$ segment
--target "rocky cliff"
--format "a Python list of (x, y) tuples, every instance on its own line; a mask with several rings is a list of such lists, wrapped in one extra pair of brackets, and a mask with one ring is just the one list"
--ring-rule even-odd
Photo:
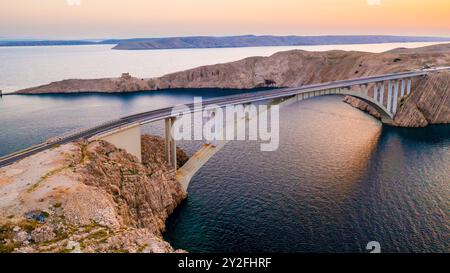
[(437, 124), (450, 123), (450, 72), (443, 72), (431, 74), (417, 82), (417, 89), (421, 92), (414, 92), (402, 102), (398, 113), (395, 117), (394, 121), (396, 125), (404, 127), (417, 127), (417, 125), (424, 127), (430, 124)]
[[(163, 157), (164, 141), (157, 137), (143, 136), (143, 163), (138, 163), (135, 157), (103, 141), (71, 143), (33, 156), (0, 170), (0, 247), (0, 252), (175, 252), (173, 248), (161, 238), (161, 233), (165, 227), (165, 220), (186, 196), (180, 185), (175, 179), (175, 173), (167, 164)], [(188, 159), (182, 150), (178, 150), (181, 159), (179, 163), (182, 164)]]
[[(16, 93), (23, 94), (60, 93), (87, 92), (124, 92), (178, 88), (224, 88), (249, 89), (263, 87), (293, 87), (310, 84), (327, 82), (395, 72), (400, 72), (419, 69), (425, 66), (450, 66), (450, 44), (444, 44), (414, 49), (397, 49), (381, 53), (373, 53), (349, 51), (339, 51), (311, 52), (299, 50), (295, 50), (277, 53), (269, 57), (251, 57), (239, 61), (222, 64), (204, 66), (163, 76), (158, 78), (144, 79), (129, 78), (86, 80), (68, 80), (34, 88), (25, 89)], [(450, 116), (438, 120), (450, 123)], [(417, 93), (422, 94), (421, 88), (426, 86), (419, 86)], [(400, 111), (398, 120), (404, 119)], [(434, 112), (435, 108), (428, 111)], [(418, 122), (415, 126), (419, 126)]]
[(171, 74), (158, 78), (148, 80), (149, 90), (173, 88), (225, 88), (248, 89), (260, 87), (294, 87), (309, 84), (356, 78), (366, 76), (419, 69), (426, 65), (446, 66), (450, 65), (450, 44), (445, 45), (432, 46), (424, 53), (422, 48), (418, 54), (413, 50), (405, 50), (398, 53), (394, 52), (378, 53), (380, 54), (349, 51), (338, 51), (312, 52), (297, 50), (276, 53), (269, 57), (253, 57), (235, 62), (201, 67)]
[[(431, 124), (445, 124), (450, 123), (450, 72), (440, 72), (431, 74), (418, 80), (414, 83), (415, 87), (415, 91), (401, 100), (398, 111), (394, 118), (394, 122), (392, 125), (400, 127), (425, 127)], [(376, 110), (365, 102), (353, 97), (347, 96), (344, 101), (359, 109), (367, 112), (377, 118), (381, 118)]]

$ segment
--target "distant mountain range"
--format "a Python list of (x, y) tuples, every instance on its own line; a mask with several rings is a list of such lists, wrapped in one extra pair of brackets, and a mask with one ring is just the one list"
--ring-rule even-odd
[(84, 40), (0, 40), (0, 47), (26, 46), (57, 46), (78, 45), (91, 45), (102, 44), (102, 42), (95, 42)]
[(18, 40), (12, 41), (4, 40), (0, 40), (0, 47), (13, 46), (51, 46), (74, 45), (116, 45), (113, 49), (122, 50), (141, 50), (164, 49), (210, 48), (248, 47), (271, 46), (290, 46), (313, 45), (355, 44), (386, 43), (413, 42), (443, 42), (450, 41), (450, 37), (430, 37), (408, 36), (397, 36), (375, 35), (366, 36), (362, 35), (346, 36), (273, 36), (267, 35), (263, 36), (247, 35), (241, 36), (225, 36), (221, 37), (215, 36), (168, 37), (166, 38), (146, 38), (124, 39), (112, 39), (99, 41), (81, 40)]

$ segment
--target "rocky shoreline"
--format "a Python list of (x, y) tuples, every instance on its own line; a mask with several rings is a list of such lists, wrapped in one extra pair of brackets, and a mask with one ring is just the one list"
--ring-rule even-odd
[[(162, 89), (185, 88), (251, 89), (265, 87), (292, 87), (382, 74), (415, 70), (429, 66), (450, 66), (450, 44), (442, 44), (412, 49), (396, 49), (381, 53), (372, 53), (352, 51), (339, 51), (311, 52), (299, 50), (280, 52), (268, 57), (252, 57), (234, 62), (205, 66), (169, 74), (158, 78), (141, 79), (133, 77), (125, 73), (119, 78), (94, 79), (90, 80), (76, 79), (66, 80), (32, 88), (17, 91), (16, 94), (80, 93), (85, 92), (120, 93), (142, 91), (153, 91)], [(448, 98), (450, 90), (447, 85), (437, 86), (440, 90), (421, 92), (421, 88), (428, 89), (434, 85), (421, 85), (415, 82), (413, 88), (419, 90), (409, 101), (416, 103), (416, 110), (412, 110), (413, 104), (405, 109), (401, 108), (395, 118), (396, 126), (421, 127), (427, 124), (450, 123), (450, 115), (447, 114), (449, 106), (440, 104), (441, 97)], [(353, 105), (359, 105), (359, 108), (368, 109), (367, 105), (355, 98), (345, 98)], [(434, 93), (431, 100), (427, 100), (423, 95)], [(428, 117), (422, 115), (426, 112), (435, 114)], [(415, 118), (408, 117), (412, 112)]]
[[(175, 173), (166, 162), (164, 158), (164, 141), (158, 137), (143, 136), (143, 163), (139, 163), (135, 157), (103, 141), (86, 142), (82, 141), (61, 146), (35, 155), (0, 170), (0, 247), (0, 252), (84, 252), (88, 253), (119, 252), (170, 253), (184, 251), (173, 249), (162, 237), (166, 219), (187, 196), (175, 178)], [(183, 164), (188, 158), (182, 150), (178, 150), (180, 157), (179, 164)]]

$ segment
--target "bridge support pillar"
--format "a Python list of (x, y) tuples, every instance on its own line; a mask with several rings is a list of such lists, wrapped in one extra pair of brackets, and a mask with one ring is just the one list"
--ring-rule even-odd
[(378, 101), (378, 96), (379, 90), (378, 86), (379, 84), (377, 81), (374, 85), (374, 100), (377, 101)]
[(401, 82), (401, 88), (400, 97), (402, 97), (406, 94), (405, 93), (406, 84), (404, 79), (402, 79)]
[(166, 159), (169, 165), (171, 165), (176, 171), (177, 167), (176, 142), (172, 135), (172, 126), (176, 119), (172, 117), (173, 118), (166, 118), (165, 121), (165, 143)]
[(394, 90), (393, 103), (392, 113), (395, 114), (397, 110), (398, 99), (399, 91), (399, 80), (395, 80), (394, 86)]
[(387, 104), (387, 108), (388, 112), (391, 112), (392, 106), (392, 82), (390, 79), (388, 82), (388, 91)]
[(361, 91), (362, 89), (362, 93), (367, 96), (368, 96), (369, 92), (369, 85), (367, 84), (362, 84), (361, 86), (360, 84)]
[(129, 153), (133, 155), (137, 158), (138, 162), (142, 162), (141, 134), (140, 124), (129, 124), (131, 125), (124, 126), (109, 132), (95, 136), (88, 140), (101, 140), (106, 141), (112, 144), (118, 148), (124, 150)]
[(381, 105), (384, 105), (384, 99), (385, 87), (385, 83), (383, 80), (381, 83), (380, 92), (380, 96), (379, 101)]
[(407, 94), (408, 96), (411, 92), (412, 79), (410, 77), (407, 81)]

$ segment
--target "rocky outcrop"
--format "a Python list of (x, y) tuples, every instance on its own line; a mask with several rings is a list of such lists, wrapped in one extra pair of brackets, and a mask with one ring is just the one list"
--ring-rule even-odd
[[(165, 140), (159, 137), (155, 136), (147, 135), (142, 135), (142, 160), (147, 167), (153, 170), (157, 170), (160, 169), (160, 165), (166, 164), (166, 159), (160, 156), (165, 154)], [(177, 166), (182, 166), (190, 159), (183, 150), (177, 147)]]
[(148, 80), (131, 77), (125, 73), (119, 78), (86, 79), (69, 79), (48, 84), (32, 88), (25, 89), (15, 92), (19, 94), (31, 94), (66, 93), (82, 93), (86, 92), (105, 93), (112, 93), (133, 92), (145, 90), (149, 90)]
[(374, 117), (378, 119), (381, 119), (381, 115), (375, 108), (363, 101), (357, 98), (350, 96), (345, 96), (344, 100), (343, 101), (353, 106), (354, 107), (366, 112)]
[(403, 127), (424, 127), (430, 124), (442, 124), (450, 122), (450, 72), (442, 72), (440, 73), (435, 73), (423, 78), (416, 83), (416, 92), (411, 93), (411, 95), (405, 98), (404, 101), (401, 101), (399, 110), (394, 119), (395, 125)]
[[(143, 136), (143, 163), (139, 163), (135, 157), (103, 141), (71, 143), (33, 156), (0, 170), (0, 193), (2, 197), (0, 204), (0, 251), (5, 252), (175, 252), (173, 248), (162, 239), (161, 233), (165, 228), (165, 221), (186, 195), (175, 178), (175, 173), (166, 162), (159, 148), (164, 141), (157, 137)], [(179, 149), (180, 156), (186, 160), (187, 156)]]

